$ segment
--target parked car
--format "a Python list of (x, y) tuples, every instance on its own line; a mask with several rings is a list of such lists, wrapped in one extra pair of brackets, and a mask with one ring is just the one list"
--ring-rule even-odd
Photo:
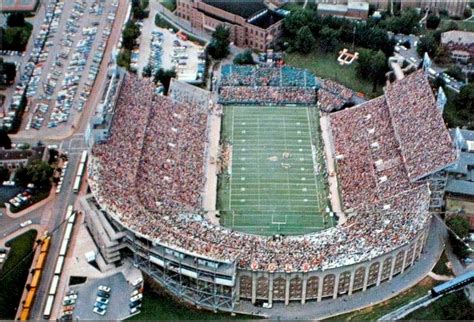
[(105, 309), (97, 308), (99, 307), (94, 307), (93, 312), (102, 316), (104, 316), (106, 314), (106, 310)]
[(100, 285), (98, 288), (99, 291), (101, 291), (109, 293), (111, 291), (110, 287), (104, 286), (105, 285)]
[(103, 304), (107, 304), (109, 303), (109, 299), (102, 297), (97, 297), (96, 300), (96, 302), (103, 303)]

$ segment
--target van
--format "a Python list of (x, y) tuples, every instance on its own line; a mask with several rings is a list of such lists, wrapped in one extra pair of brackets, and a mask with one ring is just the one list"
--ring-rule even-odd
[(139, 286), (143, 283), (143, 279), (142, 278), (138, 278), (138, 279), (133, 282), (132, 281), (132, 286), (135, 287)]

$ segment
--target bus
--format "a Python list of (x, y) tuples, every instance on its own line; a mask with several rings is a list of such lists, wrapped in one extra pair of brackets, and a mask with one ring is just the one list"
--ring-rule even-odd
[(54, 301), (54, 295), (49, 295), (46, 302), (45, 308), (43, 312), (43, 318), (47, 320), (50, 318)]
[(78, 193), (80, 188), (82, 177), (80, 176), (76, 176), (73, 186), (73, 191), (74, 193)]
[(454, 290), (459, 289), (464, 286), (468, 285), (473, 282), (474, 282), (474, 271), (470, 271), (470, 272), (465, 273), (458, 276), (454, 278), (431, 289), (431, 295), (434, 297), (443, 294), (449, 293), (449, 292)]

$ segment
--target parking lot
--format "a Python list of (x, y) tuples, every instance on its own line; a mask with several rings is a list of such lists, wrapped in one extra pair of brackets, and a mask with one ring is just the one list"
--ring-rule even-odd
[(203, 57), (204, 48), (198, 44), (178, 37), (177, 34), (167, 29), (157, 27), (154, 23), (156, 8), (150, 3), (151, 12), (148, 18), (144, 20), (141, 29), (141, 35), (139, 39), (140, 46), (139, 51), (132, 55), (132, 64), (134, 59), (139, 76), (144, 68), (149, 62), (156, 71), (160, 68), (169, 69), (175, 68), (177, 72), (177, 79), (188, 82), (197, 82), (203, 74), (205, 67)]
[[(77, 291), (77, 297), (72, 316), (73, 319), (84, 320), (122, 320), (130, 316), (130, 310), (129, 306), (130, 300), (130, 296), (134, 289), (132, 285), (129, 284), (122, 273), (118, 273), (108, 277), (89, 280), (82, 285), (69, 287), (72, 289)], [(106, 311), (104, 315), (100, 315), (94, 312), (93, 311), (97, 296), (98, 287), (102, 285), (111, 288), (109, 300), (106, 306)]]
[[(75, 119), (79, 116), (90, 93), (99, 69), (100, 65), (116, 12), (118, 1), (92, 0), (58, 1), (51, 0), (47, 2), (43, 22), (36, 31), (30, 56), (24, 67), (25, 70), (21, 76), (21, 82), (17, 87), (12, 101), (14, 106), (20, 102), (21, 95), (26, 89), (26, 95), (28, 102), (21, 129), (27, 131), (41, 130), (43, 135), (59, 135), (63, 132), (67, 133)], [(4, 121), (8, 122), (12, 115), (8, 115)], [(36, 18), (41, 19), (40, 15)]]

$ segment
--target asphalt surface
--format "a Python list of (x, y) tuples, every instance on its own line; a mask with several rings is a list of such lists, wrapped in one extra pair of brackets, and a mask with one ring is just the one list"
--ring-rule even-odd
[[(74, 289), (78, 291), (78, 297), (73, 315), (73, 320), (121, 320), (129, 316), (129, 296), (133, 290), (133, 288), (126, 280), (122, 273), (118, 273), (107, 277), (88, 281), (83, 285), (71, 287), (71, 289)], [(93, 308), (96, 301), (98, 287), (101, 285), (107, 286), (111, 289), (109, 301), (106, 312), (103, 316), (93, 312)]]

